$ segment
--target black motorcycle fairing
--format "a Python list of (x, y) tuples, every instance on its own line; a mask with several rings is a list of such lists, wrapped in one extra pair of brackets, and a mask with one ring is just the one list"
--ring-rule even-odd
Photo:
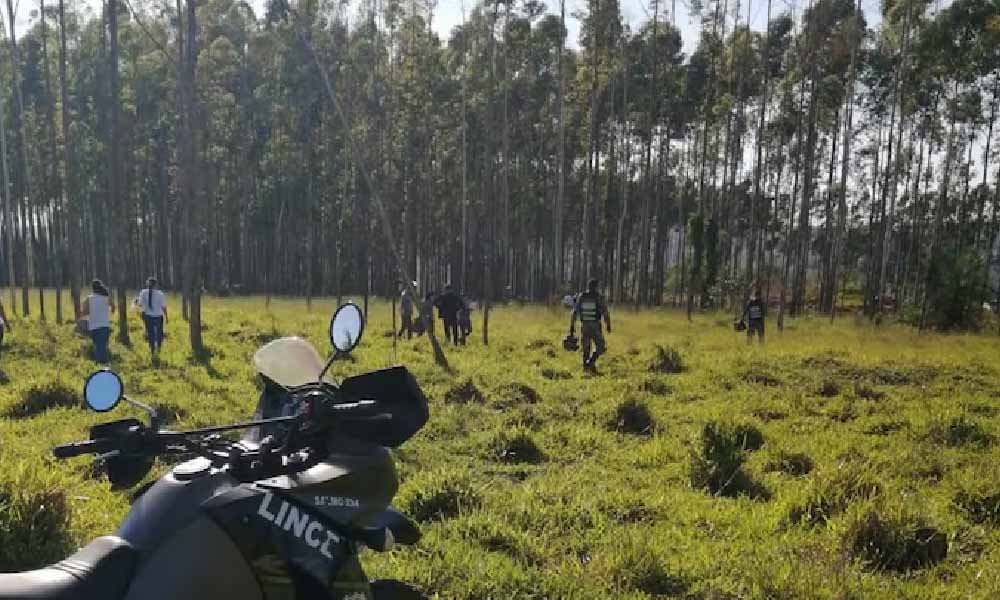
[(357, 439), (387, 447), (397, 447), (410, 438), (425, 425), (429, 417), (428, 401), (412, 374), (404, 367), (400, 366), (363, 374), (345, 379), (340, 386), (340, 392), (346, 397), (353, 400), (375, 400), (379, 410), (391, 416), (387, 421), (351, 423), (344, 433)]
[(136, 499), (125, 519), (119, 527), (117, 534), (129, 542), (141, 552), (146, 552), (156, 547), (159, 543), (196, 518), (200, 513), (204, 502), (238, 485), (238, 481), (223, 470), (213, 469), (203, 476), (188, 480), (178, 479), (172, 471), (156, 482), (144, 493)]
[(417, 543), (420, 539), (422, 535), (418, 525), (396, 509), (390, 506), (366, 524), (369, 527), (379, 528), (380, 527), (388, 528), (392, 533), (394, 542), (405, 545), (412, 545)]
[(265, 600), (260, 583), (239, 549), (228, 534), (206, 515), (202, 515), (175, 531), (144, 556), (130, 581), (125, 600)]
[[(356, 559), (356, 552), (344, 529), (290, 494), (247, 485), (227, 491), (204, 504), (209, 515), (233, 540), (255, 572), (262, 585), (283, 586), (304, 593), (306, 589), (318, 585), (324, 590), (340, 585), (357, 586), (356, 577), (349, 577), (350, 581), (343, 581), (345, 565)], [(303, 583), (303, 573), (309, 583)], [(355, 569), (346, 569), (352, 574)]]
[(33, 571), (18, 573), (0, 574), (0, 600), (117, 600), (123, 597), (138, 560), (138, 554), (126, 540), (112, 536), (105, 536), (96, 539), (78, 552), (58, 563)]

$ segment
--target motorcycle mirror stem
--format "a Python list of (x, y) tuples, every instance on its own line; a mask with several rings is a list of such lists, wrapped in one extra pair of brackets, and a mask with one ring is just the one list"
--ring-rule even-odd
[(159, 430), (159, 417), (156, 408), (133, 399), (123, 394), (122, 398), (125, 402), (148, 413), (150, 418), (150, 428), (154, 430)]
[(318, 376), (316, 382), (321, 383), (324, 377), (332, 366), (333, 362), (342, 356), (347, 354), (335, 349), (334, 352), (330, 358), (326, 363), (324, 367)]

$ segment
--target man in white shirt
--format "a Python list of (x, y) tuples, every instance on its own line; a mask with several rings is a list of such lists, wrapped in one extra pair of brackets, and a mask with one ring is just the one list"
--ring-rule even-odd
[(146, 329), (146, 336), (152, 354), (157, 354), (162, 346), (164, 323), (167, 316), (166, 298), (164, 293), (158, 289), (157, 279), (150, 277), (147, 281), (146, 288), (141, 291), (135, 302), (142, 310), (142, 314)]

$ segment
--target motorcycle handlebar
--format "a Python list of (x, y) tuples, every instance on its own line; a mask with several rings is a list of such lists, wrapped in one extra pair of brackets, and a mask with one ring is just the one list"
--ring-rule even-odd
[(113, 449), (113, 441), (106, 439), (101, 439), (97, 440), (88, 440), (60, 445), (53, 448), (53, 454), (56, 458), (61, 459), (68, 458), (91, 453), (101, 453), (109, 451)]
[[(392, 418), (390, 414), (383, 412), (377, 412), (377, 400), (359, 400), (351, 402), (338, 402), (331, 396), (327, 395), (320, 400), (312, 403), (310, 418), (315, 424), (324, 429), (334, 427), (339, 423), (370, 423), (388, 420)], [(101, 454), (133, 445), (127, 442), (135, 436), (124, 436), (120, 438), (101, 438), (59, 445), (53, 448), (53, 454), (58, 460), (87, 454)], [(161, 445), (168, 435), (171, 439), (184, 436), (186, 432), (156, 432), (153, 436)], [(207, 429), (187, 433), (204, 434), (211, 432)], [(223, 430), (229, 428), (217, 428)]]

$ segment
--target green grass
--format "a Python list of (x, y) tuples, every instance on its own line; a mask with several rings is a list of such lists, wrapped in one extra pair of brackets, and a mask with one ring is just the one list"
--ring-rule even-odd
[[(783, 335), (770, 326), (766, 346), (747, 346), (725, 315), (698, 316), (690, 325), (678, 312), (616, 310), (600, 377), (583, 376), (578, 356), (560, 349), (568, 318), (564, 310), (512, 306), (492, 312), (489, 348), (476, 336), (466, 348), (446, 348), (454, 373), (436, 368), (425, 340), (404, 341), (393, 351), (388, 305), (376, 302), (356, 362), (342, 361), (333, 369), (338, 376), (399, 362), (411, 368), (431, 399), (431, 422), (396, 454), (402, 484), (396, 504), (420, 520), (426, 537), (416, 546), (364, 558), (370, 576), (411, 580), (441, 598), (471, 599), (544, 598), (994, 598), (1000, 596), (1000, 376), (1000, 339), (986, 335), (920, 335), (910, 329), (807, 317), (790, 322)], [(85, 437), (88, 426), (108, 417), (87, 413), (74, 398), (89, 370), (88, 343), (61, 325), (17, 320), (0, 359), (0, 565), (9, 570), (39, 565), (116, 526), (128, 508), (128, 491), (112, 492), (84, 459), (58, 462), (49, 457), (52, 445)], [(248, 417), (257, 399), (251, 356), (256, 346), (278, 335), (303, 334), (323, 349), (332, 299), (316, 300), (310, 312), (302, 300), (207, 299), (204, 312), (210, 356), (204, 363), (189, 358), (183, 321), (171, 321), (161, 365), (151, 366), (137, 317), (132, 319), (132, 350), (112, 342), (113, 362), (131, 394), (170, 410), (174, 428), (223, 423)]]

